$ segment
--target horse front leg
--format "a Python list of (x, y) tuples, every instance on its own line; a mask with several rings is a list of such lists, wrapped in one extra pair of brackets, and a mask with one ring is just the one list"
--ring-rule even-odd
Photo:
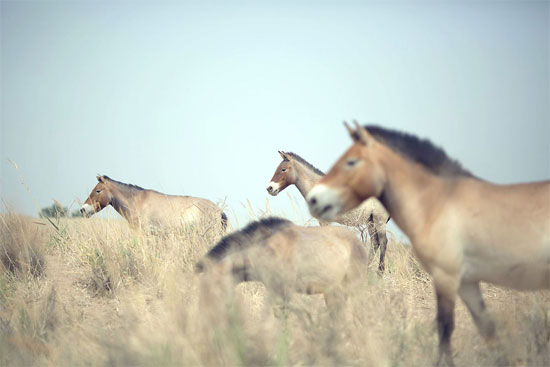
[(468, 309), (474, 321), (479, 332), (485, 340), (489, 347), (496, 352), (496, 359), (494, 363), (497, 365), (509, 365), (510, 363), (506, 354), (506, 349), (503, 348), (496, 335), (496, 329), (494, 321), (487, 309), (482, 296), (479, 284), (477, 281), (472, 283), (465, 283), (461, 284), (458, 292), (460, 297)]
[(446, 364), (450, 366), (454, 366), (452, 355), (451, 340), (451, 336), (454, 329), (454, 310), (455, 300), (441, 293), (436, 292), (437, 302), (437, 314), (436, 318), (438, 330), (439, 342), (439, 354), (437, 366), (442, 366)]
[(475, 282), (475, 283), (462, 283), (458, 291), (460, 297), (467, 307), (474, 321), (479, 332), (490, 345), (496, 343), (495, 332), (495, 325), (494, 321), (487, 310), (481, 294), (479, 283)]
[(329, 311), (331, 318), (336, 321), (342, 321), (346, 313), (347, 303), (347, 294), (343, 289), (338, 288), (328, 291), (324, 292), (325, 303)]
[(459, 281), (459, 276), (450, 274), (439, 268), (432, 273), (433, 277), (435, 289), (437, 305), (437, 314), (436, 318), (439, 340), (439, 354), (437, 366), (444, 366), (442, 365), (455, 366), (452, 355), (451, 338), (454, 328), (454, 312), (455, 302)]

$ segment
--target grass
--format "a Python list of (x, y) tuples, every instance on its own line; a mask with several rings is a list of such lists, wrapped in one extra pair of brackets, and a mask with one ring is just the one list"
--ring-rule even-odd
[[(405, 245), (391, 241), (388, 246), (386, 272), (381, 278), (376, 275), (376, 260), (371, 262), (365, 283), (358, 286), (350, 300), (345, 322), (336, 324), (329, 316), (321, 296), (294, 295), (287, 312), (275, 319), (262, 283), (246, 283), (234, 287), (225, 278), (213, 283), (193, 272), (194, 263), (221, 237), (219, 233), (204, 233), (192, 227), (175, 232), (150, 234), (133, 232), (122, 220), (87, 219), (60, 219), (53, 225), (42, 220), (10, 214), (0, 215), (0, 365), (274, 365), (328, 365), (423, 366), (432, 365), (436, 357), (435, 301), (430, 279)], [(500, 345), (492, 349), (483, 342), (463, 304), (457, 300), (455, 331), (453, 341), (456, 365), (493, 365), (504, 362), (509, 365), (549, 366), (550, 320), (550, 292), (519, 292), (483, 285), (487, 305), (496, 319)]]

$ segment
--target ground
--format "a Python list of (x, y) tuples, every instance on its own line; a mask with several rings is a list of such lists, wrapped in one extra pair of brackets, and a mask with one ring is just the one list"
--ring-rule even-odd
[[(330, 365), (421, 366), (432, 365), (436, 359), (435, 299), (430, 279), (411, 253), (409, 246), (391, 239), (388, 245), (386, 273), (378, 277), (376, 258), (367, 266), (365, 280), (354, 289), (345, 311), (345, 318), (335, 322), (327, 312), (322, 296), (294, 295), (286, 312), (274, 317), (273, 306), (267, 300), (263, 284), (248, 283), (235, 286), (219, 283), (215, 287), (193, 272), (194, 263), (219, 239), (220, 234), (204, 232), (195, 228), (185, 229), (177, 233), (138, 233), (129, 229), (124, 221), (96, 219), (64, 219), (50, 222), (14, 215), (1, 215), (0, 219), (2, 246), (0, 285), (0, 365)], [(498, 345), (488, 346), (479, 335), (465, 306), (457, 299), (455, 331), (452, 340), (456, 364), (460, 366), (483, 365), (546, 366), (550, 365), (550, 291), (520, 292), (483, 284), (483, 292), (487, 305), (497, 322)]]

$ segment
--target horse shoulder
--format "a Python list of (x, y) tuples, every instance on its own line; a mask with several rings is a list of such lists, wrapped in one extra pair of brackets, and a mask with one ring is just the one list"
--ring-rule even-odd
[(431, 217), (429, 222), (425, 223), (421, 231), (416, 232), (415, 236), (411, 240), (413, 250), (422, 264), (429, 273), (432, 273), (434, 268), (440, 268), (450, 274), (456, 274), (460, 273), (463, 263), (464, 257), (464, 248), (463, 235), (461, 232), (462, 225), (460, 216), (455, 215), (453, 207), (447, 207), (441, 212)]
[(276, 260), (292, 263), (296, 248), (295, 243), (298, 239), (299, 235), (293, 227), (289, 227), (270, 236), (266, 242), (266, 247), (273, 255)]

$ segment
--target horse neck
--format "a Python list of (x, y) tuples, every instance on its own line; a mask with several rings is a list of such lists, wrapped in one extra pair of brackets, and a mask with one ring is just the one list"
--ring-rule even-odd
[(385, 180), (382, 193), (378, 198), (384, 206), (400, 229), (406, 234), (413, 244), (417, 237), (431, 221), (430, 217), (436, 210), (438, 205), (442, 205), (443, 199), (448, 193), (452, 180), (442, 178), (431, 173), (418, 164), (411, 162), (397, 154), (390, 149), (381, 145), (380, 162), (384, 170)]
[(303, 197), (305, 198), (314, 185), (323, 177), (320, 175), (304, 165), (298, 162), (295, 162), (296, 176), (296, 180), (295, 185), (300, 192)]
[(116, 211), (122, 216), (128, 220), (131, 220), (134, 216), (135, 213), (133, 213), (131, 208), (135, 207), (135, 201), (140, 192), (135, 190), (130, 189), (122, 185), (110, 181), (110, 192), (112, 196), (111, 200), (111, 204)]

